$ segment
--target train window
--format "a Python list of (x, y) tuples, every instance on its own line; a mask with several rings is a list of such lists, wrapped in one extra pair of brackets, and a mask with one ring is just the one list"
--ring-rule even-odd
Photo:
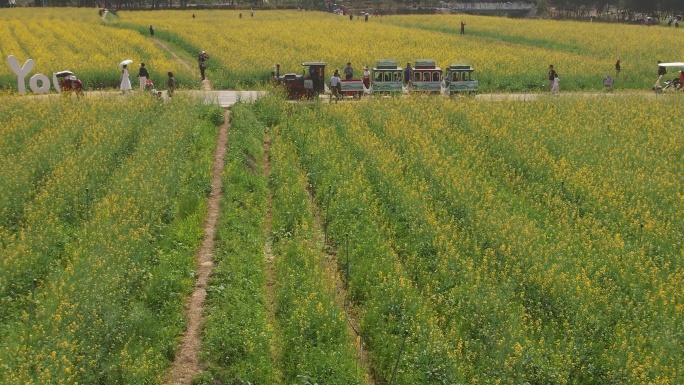
[(401, 73), (400, 71), (396, 71), (395, 73), (394, 71), (394, 81), (401, 81)]
[(384, 75), (384, 80), (388, 82), (392, 80), (391, 77), (391, 72), (385, 72)]
[(382, 76), (382, 72), (375, 72), (375, 81), (379, 81), (378, 82), (382, 81), (383, 77)]
[(440, 80), (440, 74), (438, 72), (434, 72), (432, 75), (432, 81), (435, 82), (439, 82)]

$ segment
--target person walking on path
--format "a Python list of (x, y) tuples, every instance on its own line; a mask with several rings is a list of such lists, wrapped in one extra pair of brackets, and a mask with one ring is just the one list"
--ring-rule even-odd
[(603, 83), (605, 87), (606, 91), (607, 92), (612, 92), (612, 88), (614, 81), (614, 79), (609, 75), (605, 77), (604, 76)]
[(341, 92), (341, 81), (339, 71), (336, 69), (330, 80), (331, 96), (336, 98), (336, 102), (338, 98), (339, 99)]
[(123, 65), (123, 69), (122, 71), (120, 85), (120, 90), (121, 88), (123, 94), (126, 94), (127, 90), (129, 93), (132, 89), (131, 83), (129, 78), (129, 74), (127, 69), (127, 65)]
[(559, 92), (559, 78), (557, 73), (554, 73), (554, 77), (551, 88), (551, 93), (554, 94), (558, 94)]
[(618, 58), (615, 64), (615, 75), (618, 76), (621, 70), (621, 66), (620, 62), (621, 62), (619, 58)]
[(207, 66), (205, 61), (209, 59), (209, 55), (204, 51), (202, 51), (198, 58), (198, 62), (202, 80), (205, 80), (205, 71)]
[(167, 89), (168, 89), (167, 93), (169, 97), (172, 97), (175, 89), (175, 80), (172, 72), (168, 72)]
[(154, 29), (153, 25), (150, 25), (149, 29), (151, 37), (152, 36), (154, 36)]
[(462, 20), (461, 19), (460, 26), (460, 34), (463, 35), (465, 34), (465, 30), (466, 22)]
[(348, 62), (347, 65), (344, 70), (345, 78), (347, 80), (349, 80), (353, 78), (353, 67), (352, 67), (350, 62)]
[(139, 72), (137, 76), (139, 80), (140, 86), (140, 91), (145, 91), (145, 87), (148, 77), (149, 79), (149, 74), (146, 68), (145, 67), (145, 63), (140, 63), (140, 67)]
[(555, 70), (553, 65), (549, 65), (548, 77), (549, 83), (549, 89), (552, 93), (553, 91), (553, 87), (555, 80), (557, 77), (557, 73)]

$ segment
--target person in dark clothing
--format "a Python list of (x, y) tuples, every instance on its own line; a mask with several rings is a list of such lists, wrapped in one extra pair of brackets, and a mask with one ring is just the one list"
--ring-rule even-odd
[(140, 67), (139, 72), (137, 76), (139, 79), (140, 85), (140, 89), (141, 91), (145, 91), (145, 87), (148, 77), (149, 79), (149, 74), (146, 68), (145, 67), (145, 63), (140, 63)]
[(175, 81), (172, 72), (168, 72), (168, 76), (167, 87), (168, 91), (167, 92), (169, 97), (172, 97), (175, 89)]
[(621, 68), (620, 59), (618, 58), (615, 64), (615, 72), (616, 76), (618, 76), (621, 70)]
[(209, 58), (209, 55), (204, 51), (202, 51), (198, 58), (198, 62), (202, 80), (205, 80), (206, 60), (210, 59)]
[(460, 24), (460, 33), (461, 35), (465, 34), (465, 29), (466, 23), (465, 21), (461, 21)]
[(151, 24), (149, 28), (150, 34), (152, 36), (154, 36), (154, 28)]
[(405, 68), (404, 71), (404, 83), (408, 85), (410, 81), (411, 77), (411, 71), (412, 71), (410, 63), (407, 63)]
[(666, 74), (667, 72), (666, 68), (659, 65), (663, 62), (659, 61), (658, 62), (658, 76), (662, 76)]

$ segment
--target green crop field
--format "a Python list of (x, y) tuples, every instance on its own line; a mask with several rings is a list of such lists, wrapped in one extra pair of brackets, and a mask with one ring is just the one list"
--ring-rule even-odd
[[(681, 289), (684, 282), (684, 136), (680, 116), (682, 94), (653, 95), (632, 91), (651, 89), (656, 59), (676, 61), (679, 54), (654, 41), (673, 42), (682, 31), (664, 28), (469, 17), (468, 36), (459, 37), (452, 21), (458, 16), (390, 16), (364, 22), (311, 12), (262, 12), (239, 20), (236, 12), (186, 11), (130, 12), (99, 19), (94, 10), (14, 10), (0, 14), (1, 54), (36, 59), (35, 73), (51, 73), (67, 65), (92, 87), (115, 87), (123, 57), (149, 61), (153, 78), (175, 70), (183, 88), (200, 88), (193, 62), (197, 49), (211, 51), (208, 75), (215, 88), (260, 88), (272, 91), (254, 102), (232, 105), (229, 126), (223, 125), (225, 111), (179, 92), (171, 101), (144, 94), (94, 93), (83, 98), (15, 95), (16, 78), (6, 65), (0, 77), (0, 165), (0, 384), (189, 384), (171, 376), (191, 318), (186, 310), (195, 289), (206, 290), (199, 336), (193, 385), (434, 384), (684, 384), (684, 297)], [(419, 95), (372, 97), (334, 103), (323, 100), (294, 103), (266, 84), (274, 62), (299, 73), (301, 61), (322, 59), (337, 67), (352, 59), (357, 67), (390, 56), (402, 62), (431, 57), (443, 66), (460, 59), (474, 65), (484, 91), (540, 91), (546, 88), (546, 66), (557, 63), (564, 90), (597, 90), (619, 55), (624, 63), (614, 94), (571, 93), (560, 97), (540, 95), (530, 102)], [(209, 283), (199, 285), (196, 259), (209, 216), (217, 217)], [(218, 131), (229, 127), (225, 158), (216, 155)], [(78, 46), (82, 43), (94, 60), (81, 68)], [(409, 43), (397, 46), (378, 40), (387, 32)], [(162, 45), (147, 36), (148, 24), (155, 24)], [(323, 50), (341, 40), (350, 42), (348, 49)], [(91, 35), (69, 28), (69, 23), (94, 29)], [(213, 196), (221, 198), (218, 213), (208, 209)], [(212, 193), (212, 174), (223, 188)], [(211, 171), (216, 156), (223, 172)], [(68, 46), (76, 53), (57, 58)], [(109, 52), (103, 44), (116, 40)]]

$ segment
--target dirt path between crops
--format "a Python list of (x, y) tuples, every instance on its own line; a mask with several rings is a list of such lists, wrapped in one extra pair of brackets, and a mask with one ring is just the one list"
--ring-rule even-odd
[(347, 320), (347, 330), (350, 340), (354, 341), (354, 345), (359, 354), (357, 358), (359, 366), (364, 374), (364, 383), (367, 385), (375, 385), (380, 383), (376, 378), (372, 368), (369, 356), (360, 333), (358, 311), (352, 303), (347, 298), (347, 284), (344, 277), (344, 272), (340, 270), (336, 250), (331, 249), (330, 245), (326, 243), (325, 228), (325, 223), (321, 208), (315, 204), (309, 184), (306, 189), (309, 204), (314, 214), (314, 219), (315, 223), (313, 225), (317, 243), (323, 246), (324, 252), (322, 263), (323, 270), (329, 282), (336, 288), (335, 293), (335, 298), (337, 306), (344, 310)]
[(220, 127), (216, 146), (211, 179), (211, 192), (209, 196), (203, 240), (200, 249), (195, 257), (196, 267), (196, 277), (195, 286), (186, 306), (185, 315), (187, 319), (187, 327), (179, 347), (172, 367), (167, 382), (174, 385), (190, 385), (192, 380), (203, 368), (199, 360), (201, 349), (201, 329), (204, 319), (204, 306), (206, 295), (206, 289), (210, 275), (214, 265), (213, 261), (215, 236), (222, 194), (221, 185), (221, 179), (226, 151), (230, 121), (230, 113), (226, 110), (224, 114), (225, 123)]
[[(198, 71), (192, 65), (182, 58), (174, 51), (170, 47), (166, 42), (157, 38), (150, 38), (154, 43), (166, 51), (179, 63), (190, 72), (199, 77), (200, 75)], [(213, 89), (210, 81), (205, 75), (205, 79), (201, 81), (201, 89), (204, 91), (208, 91)]]

